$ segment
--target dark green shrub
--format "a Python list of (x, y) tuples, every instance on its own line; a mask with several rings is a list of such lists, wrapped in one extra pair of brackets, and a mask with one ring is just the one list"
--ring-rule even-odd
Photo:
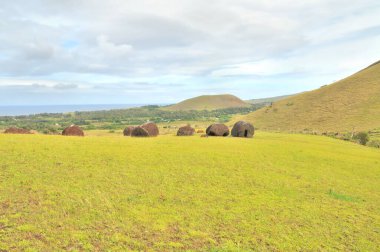
[(366, 145), (369, 140), (369, 136), (367, 132), (360, 132), (355, 134), (353, 139), (357, 141), (359, 144)]

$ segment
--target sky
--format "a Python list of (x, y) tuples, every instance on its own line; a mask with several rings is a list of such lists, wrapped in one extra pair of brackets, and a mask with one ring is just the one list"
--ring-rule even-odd
[(376, 0), (272, 0), (102, 0), (14, 0), (10, 1), (0, 0), (0, 105), (96, 104), (167, 104), (203, 94), (233, 94), (243, 99), (261, 98), (295, 93), (315, 89), (348, 76), (373, 63), (380, 60), (380, 1)]

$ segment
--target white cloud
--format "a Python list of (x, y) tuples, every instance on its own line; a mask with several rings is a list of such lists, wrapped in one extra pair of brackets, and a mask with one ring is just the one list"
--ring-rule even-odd
[(124, 57), (132, 51), (132, 46), (127, 44), (117, 45), (109, 41), (109, 40), (105, 35), (101, 35), (97, 37), (98, 49), (98, 53), (102, 53), (106, 56), (117, 57)]
[(282, 60), (273, 60), (267, 59), (269, 60), (264, 60), (260, 61), (227, 66), (224, 68), (213, 71), (211, 75), (216, 77), (233, 76), (250, 75), (267, 76), (283, 74), (289, 73), (294, 71), (288, 61)]
[[(0, 26), (0, 77), (15, 80), (29, 79), (33, 83), (40, 83), (44, 80), (56, 83), (72, 83), (91, 86), (101, 83), (105, 86), (118, 82), (126, 90), (134, 87), (136, 79), (155, 84), (149, 90), (150, 99), (187, 98), (181, 89), (191, 90), (192, 94), (200, 94), (205, 91), (216, 93), (234, 92), (247, 98), (256, 91), (268, 95), (298, 91), (303, 85), (299, 84), (296, 89), (290, 84), (277, 83), (304, 83), (304, 89), (309, 89), (321, 82), (325, 83), (353, 72), (377, 60), (380, 54), (380, 40), (378, 35), (380, 31), (380, 5), (377, 0), (350, 1), (344, 0), (312, 0), (308, 1), (294, 0), (275, 1), (257, 0), (186, 0), (182, 1), (172, 0), (159, 1), (151, 0), (81, 0), (53, 1), (32, 0), (28, 1), (15, 0), (2, 3)], [(164, 85), (181, 83), (181, 87), (171, 86), (170, 90)], [(142, 99), (138, 96), (131, 95), (131, 99)], [(165, 88), (168, 95), (162, 95)], [(0, 80), (0, 86), (6, 84)]]

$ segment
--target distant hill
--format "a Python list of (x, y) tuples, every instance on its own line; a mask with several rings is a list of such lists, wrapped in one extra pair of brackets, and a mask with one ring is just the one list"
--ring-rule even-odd
[(304, 93), (281, 100), (259, 110), (235, 119), (244, 119), (252, 122), (259, 128), (268, 130), (291, 131), (302, 131), (304, 130), (322, 132), (327, 131), (347, 131), (370, 130), (380, 127), (380, 61), (368, 67), (351, 76), (330, 85), (324, 86), (316, 90)]
[(246, 100), (247, 103), (254, 104), (267, 104), (269, 105), (270, 103), (278, 101), (292, 96), (294, 95), (284, 95), (282, 96), (278, 96), (274, 97), (264, 98), (256, 99)]
[(211, 110), (228, 108), (245, 107), (249, 107), (250, 105), (239, 98), (235, 96), (227, 94), (221, 95), (205, 95), (185, 100), (177, 104), (172, 105), (164, 108), (164, 109), (169, 110)]

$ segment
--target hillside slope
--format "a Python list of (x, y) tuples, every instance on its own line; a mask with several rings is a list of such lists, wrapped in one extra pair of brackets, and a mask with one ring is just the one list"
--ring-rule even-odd
[(246, 107), (251, 106), (239, 98), (235, 96), (227, 94), (222, 95), (206, 95), (200, 96), (185, 100), (179, 103), (165, 108), (165, 109), (170, 110), (211, 110), (227, 108), (242, 107)]
[(351, 76), (332, 84), (313, 91), (307, 92), (276, 102), (271, 106), (259, 110), (237, 119), (244, 119), (252, 122), (259, 128), (269, 130), (292, 131), (302, 131), (304, 130), (322, 132), (327, 131), (347, 131), (370, 130), (380, 127), (380, 62), (378, 62)]

